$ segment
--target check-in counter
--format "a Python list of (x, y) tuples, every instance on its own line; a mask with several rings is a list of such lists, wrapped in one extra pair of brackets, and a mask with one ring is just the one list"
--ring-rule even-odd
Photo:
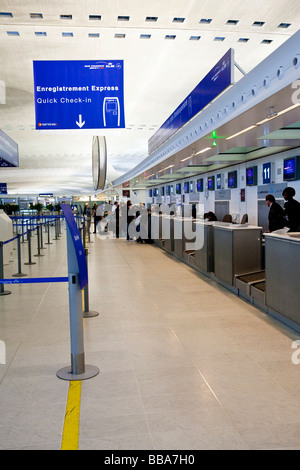
[(209, 273), (214, 272), (214, 232), (213, 228), (216, 222), (208, 222), (197, 220), (195, 222), (196, 241), (195, 258), (195, 266), (201, 271), (205, 273)]
[(161, 244), (162, 248), (166, 250), (167, 252), (172, 253), (174, 250), (174, 216), (170, 215), (163, 215), (162, 218), (162, 224), (161, 231), (162, 229), (161, 235), (162, 239)]
[(235, 276), (261, 270), (262, 266), (262, 228), (254, 226), (229, 224), (222, 224), (215, 223), (214, 228), (214, 274), (216, 278), (231, 286), (235, 285)]
[(299, 286), (300, 274), (300, 233), (289, 233), (285, 235), (281, 235), (272, 233), (269, 234), (265, 233), (265, 254), (266, 290), (265, 300), (269, 313), (274, 314), (278, 313), (285, 318), (287, 324), (291, 323), (292, 328), (296, 325), (296, 329), (300, 331), (300, 290)]
[(184, 260), (184, 255), (186, 248), (186, 244), (193, 241), (192, 237), (193, 223), (193, 219), (191, 218), (174, 217), (174, 254), (180, 259)]
[(160, 246), (161, 246), (162, 226), (162, 215), (160, 214), (152, 213), (151, 218), (151, 237), (154, 242)]

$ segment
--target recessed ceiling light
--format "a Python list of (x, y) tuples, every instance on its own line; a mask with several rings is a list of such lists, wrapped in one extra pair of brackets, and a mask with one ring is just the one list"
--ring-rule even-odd
[(45, 32), (35, 32), (35, 35), (38, 36), (47, 36), (47, 33)]
[(41, 13), (31, 13), (29, 14), (30, 18), (35, 19), (39, 19), (43, 18), (43, 14)]
[(245, 43), (249, 41), (249, 38), (239, 38), (238, 42), (240, 42)]
[(274, 41), (273, 40), (265, 39), (260, 42), (263, 44), (270, 44)]
[(140, 37), (142, 39), (150, 39), (151, 37), (151, 35), (149, 34), (141, 34)]
[(96, 38), (99, 38), (100, 37), (100, 33), (90, 33), (89, 32), (88, 37)]
[(117, 33), (113, 36), (116, 38), (125, 38), (126, 35), (125, 34)]
[(291, 26), (291, 24), (289, 23), (280, 23), (278, 26), (278, 28), (285, 28), (285, 29)]
[(260, 21), (256, 21), (251, 25), (253, 26), (262, 27), (265, 23), (266, 22)]
[(174, 40), (176, 37), (176, 35), (166, 35), (165, 38), (166, 39)]
[(20, 35), (18, 31), (7, 31), (7, 35), (12, 36), (19, 36)]
[(199, 40), (200, 40), (201, 36), (190, 36), (190, 40), (196, 40), (194, 41)]
[(214, 41), (224, 41), (225, 39), (225, 37), (216, 37), (215, 36)]
[(212, 19), (201, 19), (199, 22), (199, 23), (204, 24), (210, 24), (212, 21)]
[(240, 20), (228, 20), (226, 24), (229, 25), (237, 25), (239, 21)]
[(64, 19), (71, 20), (72, 19), (72, 15), (60, 15), (60, 19)]
[(101, 20), (101, 15), (89, 15), (89, 20)]
[(157, 22), (158, 18), (159, 17), (153, 17), (147, 16), (149, 17), (146, 17), (145, 21), (150, 22)]
[(118, 16), (118, 21), (129, 21), (130, 20), (130, 16)]
[(62, 32), (62, 36), (65, 37), (73, 37), (73, 33), (71, 32)]
[(0, 12), (0, 17), (13, 17), (13, 14), (9, 12)]
[(173, 18), (173, 22), (178, 23), (183, 23), (185, 20), (185, 18), (175, 17)]

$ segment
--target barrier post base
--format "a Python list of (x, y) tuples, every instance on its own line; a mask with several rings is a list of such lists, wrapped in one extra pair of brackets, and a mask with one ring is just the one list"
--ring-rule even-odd
[(2, 291), (4, 292), (0, 292), (0, 296), (5, 295), (7, 295), (11, 294), (11, 291)]
[(61, 369), (56, 373), (57, 377), (63, 380), (72, 381), (79, 381), (89, 379), (94, 377), (98, 375), (100, 371), (96, 366), (90, 365), (85, 365), (85, 372), (77, 374), (73, 374), (71, 366), (67, 367)]
[(99, 313), (95, 311), (90, 311), (86, 312), (83, 312), (83, 318), (90, 318), (95, 317), (99, 315)]

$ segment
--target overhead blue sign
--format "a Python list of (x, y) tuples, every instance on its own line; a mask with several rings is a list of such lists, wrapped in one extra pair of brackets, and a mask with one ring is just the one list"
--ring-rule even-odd
[[(82, 290), (88, 283), (88, 275), (86, 259), (84, 250), (79, 230), (76, 223), (74, 216), (69, 205), (65, 204), (61, 204), (61, 208), (65, 217), (69, 231), (70, 236), (72, 240), (73, 246), (76, 256), (81, 288)], [(69, 264), (74, 262), (74, 260), (68, 260)]]
[(0, 194), (7, 194), (7, 183), (0, 183)]
[(234, 69), (233, 49), (230, 49), (220, 60), (215, 66), (194, 89), (188, 96), (176, 109), (164, 123), (148, 141), (148, 151), (150, 155), (153, 152), (173, 134), (204, 108), (222, 92), (233, 83), (233, 67)]
[(97, 61), (33, 61), (34, 77), (34, 88), (36, 119), (36, 129), (42, 130), (65, 129), (80, 129), (125, 128), (124, 105), (124, 72), (122, 60), (99, 60)]
[(0, 131), (0, 167), (18, 167), (19, 165), (19, 159), (18, 144), (15, 142), (7, 135), (1, 130)]

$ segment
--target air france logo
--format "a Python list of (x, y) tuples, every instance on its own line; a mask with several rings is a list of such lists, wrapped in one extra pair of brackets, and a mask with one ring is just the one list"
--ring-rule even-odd
[(5, 342), (0, 340), (0, 365), (5, 365), (6, 363), (6, 347)]
[(220, 76), (223, 71), (227, 68), (229, 64), (229, 60), (223, 60), (222, 66), (216, 68), (216, 72), (211, 79), (211, 81), (215, 82)]

